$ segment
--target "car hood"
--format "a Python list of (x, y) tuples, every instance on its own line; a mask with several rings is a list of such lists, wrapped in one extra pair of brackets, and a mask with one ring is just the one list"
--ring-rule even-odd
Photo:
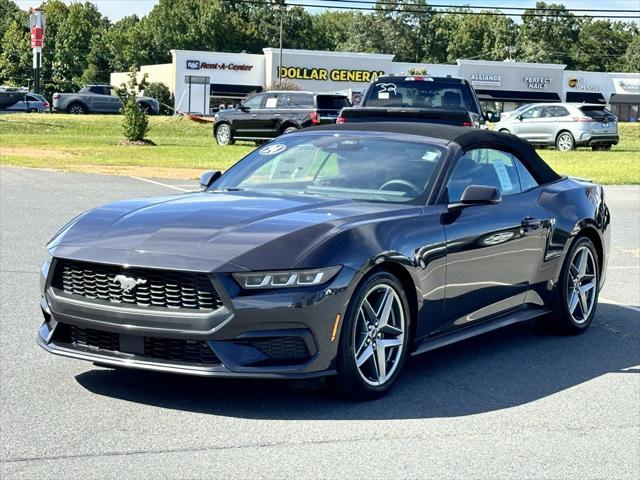
[(361, 202), (345, 199), (329, 199), (307, 196), (284, 197), (253, 194), (246, 192), (200, 192), (187, 194), (122, 201), (96, 208), (79, 217), (50, 244), (53, 256), (87, 261), (200, 271), (227, 271), (289, 268), (304, 254), (327, 238), (354, 223), (358, 224), (406, 215), (408, 210), (420, 209), (414, 206)]

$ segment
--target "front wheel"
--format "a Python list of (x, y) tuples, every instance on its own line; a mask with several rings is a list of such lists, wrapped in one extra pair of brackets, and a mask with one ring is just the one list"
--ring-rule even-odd
[(556, 148), (560, 151), (570, 151), (574, 149), (575, 144), (573, 135), (569, 132), (566, 131), (559, 134), (556, 139)]
[(233, 137), (230, 126), (229, 124), (224, 123), (217, 126), (215, 132), (215, 136), (216, 140), (219, 145), (232, 145), (235, 143), (235, 139)]
[(380, 397), (390, 389), (399, 375), (405, 362), (409, 346), (410, 311), (405, 293), (398, 279), (390, 273), (380, 271), (370, 276), (359, 286), (348, 307), (342, 328), (336, 364), (337, 368), (337, 384), (344, 393), (351, 397), (359, 399), (372, 399)]
[(298, 128), (294, 126), (288, 126), (288, 127), (284, 129), (282, 133), (283, 135), (288, 134), (294, 132), (298, 130)]

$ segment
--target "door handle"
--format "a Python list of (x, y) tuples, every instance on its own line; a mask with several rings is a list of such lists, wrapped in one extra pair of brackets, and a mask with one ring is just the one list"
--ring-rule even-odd
[(252, 118), (256, 118), (257, 116), (257, 114), (251, 114)]
[(532, 216), (527, 216), (521, 221), (521, 225), (522, 227), (525, 231), (530, 230), (534, 230), (540, 227), (542, 223), (541, 219), (530, 217)]
[(280, 114), (274, 114), (274, 117), (279, 118), (280, 116)]

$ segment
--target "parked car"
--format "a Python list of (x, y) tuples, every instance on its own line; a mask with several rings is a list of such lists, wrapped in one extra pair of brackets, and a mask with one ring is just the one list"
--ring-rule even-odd
[(503, 116), (494, 127), (498, 131), (510, 133), (526, 140), (535, 145), (555, 145), (559, 151), (569, 151), (580, 146), (591, 146), (593, 150), (610, 150), (612, 146), (618, 144), (619, 140), (617, 118), (602, 105), (594, 104), (560, 103), (534, 104), (523, 106), (513, 114)]
[(335, 123), (341, 108), (350, 105), (349, 97), (339, 94), (319, 93), (292, 91), (271, 91), (256, 94), (244, 100), (238, 108), (230, 108), (217, 112), (214, 117), (213, 134), (218, 144), (222, 145), (233, 144), (236, 139), (249, 140), (260, 142), (310, 126)]
[(474, 90), (467, 80), (453, 77), (412, 76), (383, 76), (372, 82), (365, 93), (360, 106), (342, 109), (337, 123), (384, 121), (408, 121), (424, 123), (433, 123), (485, 128), (485, 120), (496, 121), (500, 118), (497, 112), (487, 112), (486, 117), (482, 112)]
[(381, 122), (368, 124), (327, 125), (283, 135), (250, 153), (224, 173), (207, 171), (201, 178), (202, 192), (121, 201), (90, 210), (70, 221), (48, 243), (49, 256), (41, 271), (41, 306), (44, 318), (37, 337), (39, 345), (51, 353), (111, 366), (205, 376), (294, 379), (337, 375), (337, 383), (347, 394), (361, 398), (379, 397), (393, 385), (409, 355), (418, 354), (533, 317), (546, 328), (572, 334), (584, 332), (592, 321), (605, 275), (610, 239), (610, 217), (601, 185), (557, 175), (525, 140), (493, 131), (441, 125)]
[[(87, 85), (81, 89), (78, 93), (54, 93), (53, 98), (53, 111), (58, 112), (64, 112), (74, 114), (97, 113), (120, 113), (123, 106), (121, 99), (110, 85)], [(139, 96), (136, 101), (140, 107), (149, 114), (154, 115), (159, 114), (159, 103), (156, 99), (149, 97)]]
[[(13, 97), (14, 102), (8, 99), (4, 102), (5, 106), (0, 108), (0, 112), (10, 113), (17, 112), (44, 113), (50, 111), (50, 106), (46, 99), (41, 95), (30, 92), (27, 92), (18, 97)], [(3, 91), (0, 96), (3, 96)]]

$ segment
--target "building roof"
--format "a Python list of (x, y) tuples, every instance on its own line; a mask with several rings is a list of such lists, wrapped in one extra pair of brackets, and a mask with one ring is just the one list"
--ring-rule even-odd
[(318, 131), (329, 130), (396, 133), (414, 135), (429, 138), (445, 140), (449, 143), (454, 143), (464, 150), (471, 148), (496, 148), (514, 153), (529, 169), (539, 183), (548, 183), (562, 178), (542, 160), (530, 143), (514, 135), (483, 129), (434, 124), (411, 122), (367, 122), (359, 123), (353, 123), (324, 125), (312, 128), (306, 131)]

